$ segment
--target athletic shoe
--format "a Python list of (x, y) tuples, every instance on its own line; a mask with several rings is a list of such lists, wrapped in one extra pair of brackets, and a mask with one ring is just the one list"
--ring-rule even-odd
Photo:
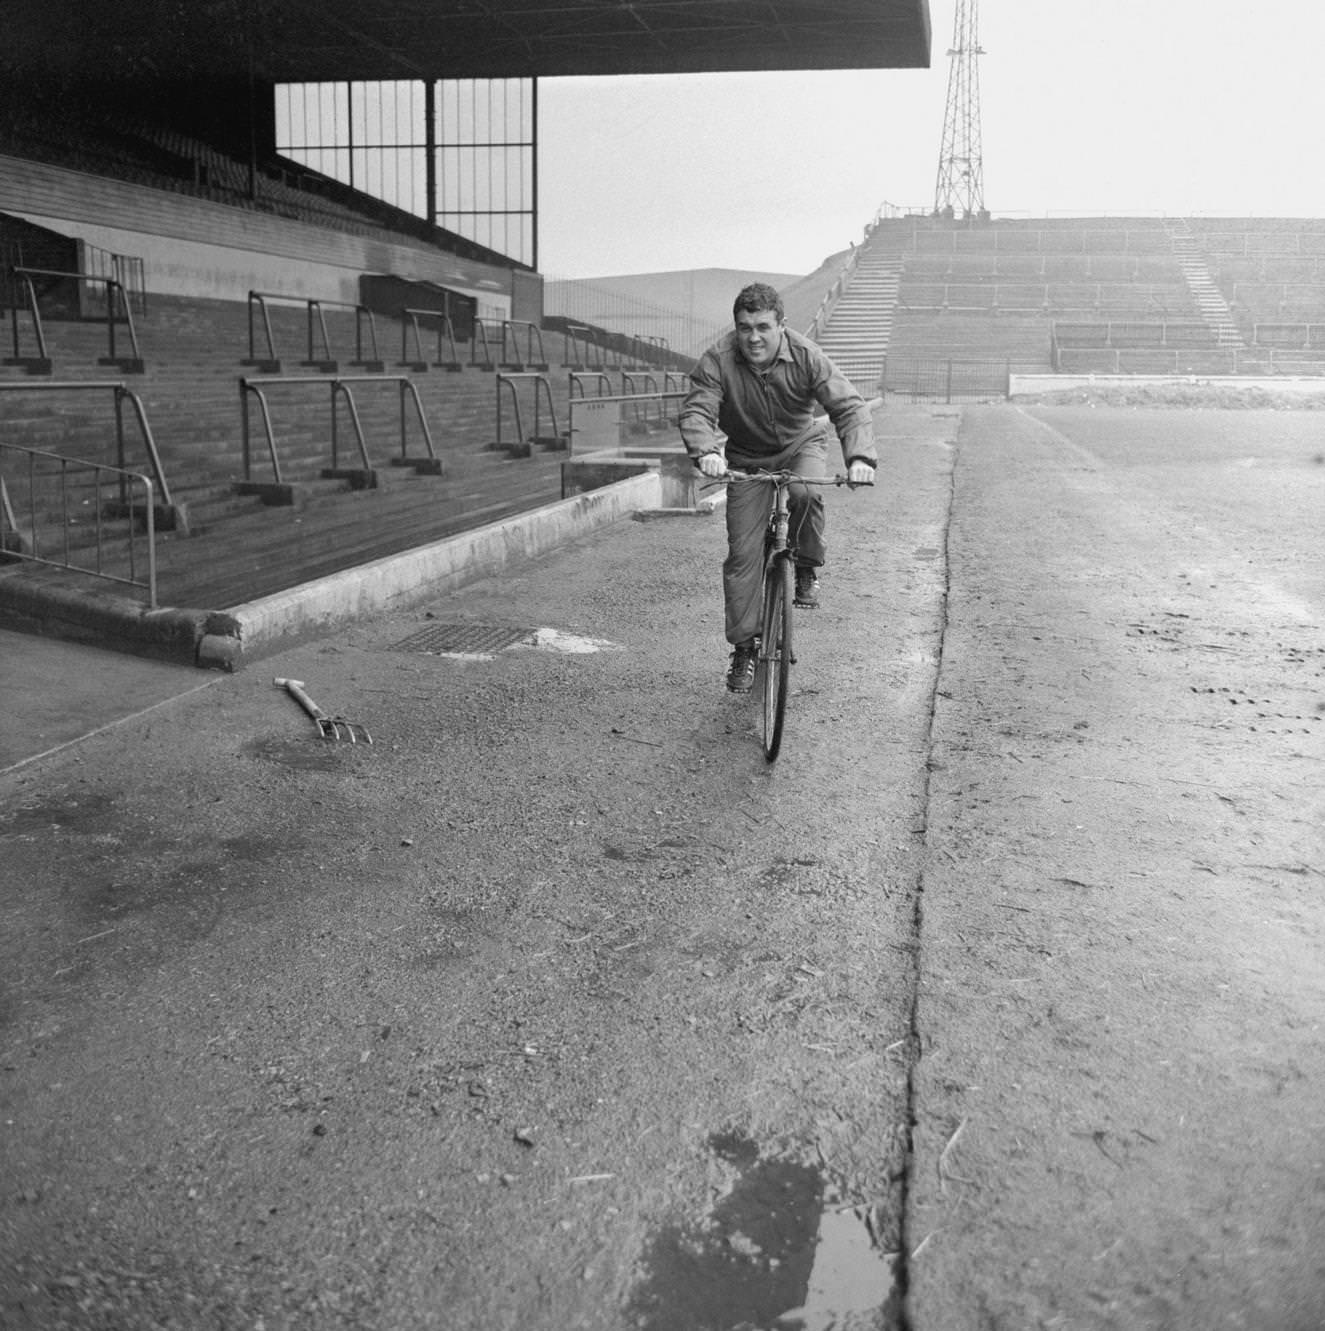
[(747, 693), (753, 688), (759, 645), (759, 638), (755, 637), (737, 645), (731, 656), (730, 666), (726, 678), (726, 688), (733, 693)]
[(809, 566), (797, 566), (795, 573), (795, 583), (794, 604), (798, 607), (806, 609), (818, 609), (820, 604), (820, 584), (814, 568)]

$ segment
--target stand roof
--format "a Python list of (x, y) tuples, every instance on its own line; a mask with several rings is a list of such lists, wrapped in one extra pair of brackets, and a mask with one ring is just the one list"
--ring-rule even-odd
[(0, 62), (12, 70), (77, 72), (142, 81), (248, 76), (269, 82), (647, 74), (764, 70), (928, 67), (930, 56), (929, 0), (184, 0), (44, 0), (16, 5), (6, 19), (6, 51)]

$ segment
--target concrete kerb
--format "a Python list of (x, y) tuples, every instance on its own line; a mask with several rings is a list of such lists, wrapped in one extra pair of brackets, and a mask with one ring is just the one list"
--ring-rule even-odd
[(167, 607), (153, 610), (128, 597), (90, 595), (71, 589), (45, 584), (40, 585), (17, 580), (0, 582), (0, 617), (7, 626), (40, 635), (93, 645), (111, 645), (118, 649), (173, 662), (194, 663), (198, 644), (210, 627), (214, 616), (204, 610)]
[(235, 670), (245, 658), (271, 652), (288, 641), (325, 632), (369, 614), (431, 598), (498, 571), (517, 560), (539, 556), (571, 540), (658, 505), (662, 487), (657, 471), (651, 470), (444, 540), (381, 559), (231, 608), (198, 645), (198, 665)]
[(246, 656), (260, 655), (292, 640), (328, 630), (358, 617), (432, 597), (498, 571), (515, 560), (537, 556), (586, 533), (659, 505), (662, 492), (658, 470), (650, 470), (428, 545), (383, 558), (223, 611), (173, 607), (148, 609), (136, 600), (14, 580), (0, 582), (0, 621), (15, 629), (210, 669), (237, 670)]

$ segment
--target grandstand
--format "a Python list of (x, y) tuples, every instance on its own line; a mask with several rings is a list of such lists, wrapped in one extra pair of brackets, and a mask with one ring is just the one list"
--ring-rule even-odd
[[(144, 591), (143, 501), (110, 466), (148, 475), (154, 484), (151, 582), (156, 603), (214, 611), (561, 499), (571, 392), (675, 391), (706, 333), (675, 353), (633, 300), (599, 325), (550, 312), (539, 273), (273, 155), (247, 166), (221, 147), (137, 113), (89, 119), (64, 112), (12, 122), (0, 146), (0, 227), (9, 354), (0, 370), (0, 407), (5, 419), (3, 537), (11, 559), (0, 571), (0, 602), (9, 623), (30, 627), (35, 593), (57, 587), (101, 603)], [(843, 260), (835, 256), (800, 282), (780, 280), (793, 322), (803, 327)], [(764, 274), (700, 274), (698, 287), (728, 303), (735, 286)], [(677, 443), (673, 425), (658, 415), (638, 427)]]
[[(676, 388), (693, 355), (724, 323), (721, 311), (739, 282), (768, 275), (705, 271), (616, 279), (621, 305), (574, 304), (528, 262), (361, 192), (275, 151), (270, 122), (231, 123), (214, 110), (241, 85), (229, 80), (160, 98), (149, 81), (122, 98), (83, 84), (72, 98), (66, 72), (17, 86), (0, 125), (0, 261), (8, 351), (0, 371), (0, 535), (11, 561), (0, 566), (0, 621), (33, 627), (32, 599), (46, 590), (101, 601), (143, 596), (144, 494), (114, 467), (151, 477), (152, 579), (158, 603), (216, 610), (560, 499), (571, 395)], [(862, 238), (798, 281), (777, 274), (792, 325), (816, 336), (864, 392), (923, 398), (1001, 395), (1011, 374), (1321, 374), (1325, 361), (1325, 222), (1280, 220), (1116, 218), (945, 218), (890, 210), (867, 223)], [(685, 38), (671, 48), (654, 33), (647, 54), (690, 69)], [(847, 37), (820, 64), (856, 58)], [(640, 427), (671, 435), (662, 416)], [(716, 8), (713, 21), (727, 23), (736, 7)]]
[(218, 609), (559, 499), (572, 370), (595, 370), (595, 388), (654, 385), (689, 362), (645, 340), (543, 320), (540, 277), (492, 251), (407, 217), (292, 163), (269, 159), (255, 177), (216, 146), (150, 126), (111, 129), (55, 118), (36, 136), (21, 122), (0, 145), (0, 222), (7, 349), (0, 375), (0, 407), (6, 424), (5, 449), (3, 532), (11, 555), (37, 552), (85, 571), (76, 573), (16, 560), (0, 570), (0, 598), (10, 588), (9, 621), (25, 626), (33, 586), (58, 585), (102, 601), (122, 594), (144, 556), (130, 528), (144, 518), (117, 519), (105, 491), (121, 484), (88, 464), (148, 473), (156, 484), (156, 598), (164, 604)]
[(948, 385), (959, 395), (997, 393), (1009, 373), (1209, 375), (1320, 374), (1325, 371), (1325, 287), (1318, 264), (1325, 251), (1325, 225), (1309, 220), (1102, 218), (947, 220), (918, 215), (880, 220), (866, 243), (870, 261), (896, 273), (896, 297), (884, 345), (889, 392), (930, 397)]

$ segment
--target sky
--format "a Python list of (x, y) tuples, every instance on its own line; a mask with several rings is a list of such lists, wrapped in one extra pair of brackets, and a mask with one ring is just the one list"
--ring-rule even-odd
[[(587, 277), (711, 267), (800, 275), (856, 240), (885, 204), (928, 211), (935, 201), (956, 0), (929, 0), (933, 37), (930, 69), (540, 80), (540, 269), (550, 277)], [(1325, 216), (1325, 80), (1319, 70), (1325, 35), (1324, 0), (978, 0), (980, 111), (985, 204), (994, 216), (1205, 214), (1241, 216)]]

